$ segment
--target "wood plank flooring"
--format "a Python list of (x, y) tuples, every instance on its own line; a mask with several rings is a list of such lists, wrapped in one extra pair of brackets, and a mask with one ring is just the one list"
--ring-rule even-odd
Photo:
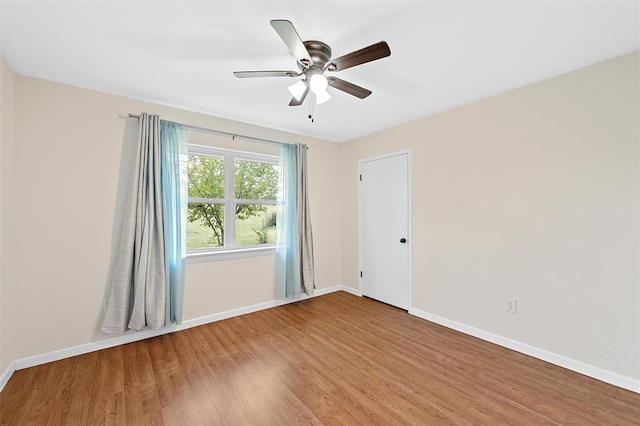
[(640, 399), (639, 395), (419, 319), (390, 306), (340, 291), (308, 300), (15, 372), (0, 396), (0, 424), (9, 425), (196, 425), (377, 424), (381, 425), (404, 424), (481, 424), (530, 425), (534, 424), (619, 425), (640, 424)]

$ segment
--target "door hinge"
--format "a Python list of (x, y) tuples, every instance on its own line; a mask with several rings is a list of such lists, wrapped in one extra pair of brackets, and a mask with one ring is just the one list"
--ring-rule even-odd
[(359, 180), (362, 181), (362, 174), (359, 175)]
[(360, 276), (362, 279), (363, 275), (363, 273), (361, 270), (360, 272)]

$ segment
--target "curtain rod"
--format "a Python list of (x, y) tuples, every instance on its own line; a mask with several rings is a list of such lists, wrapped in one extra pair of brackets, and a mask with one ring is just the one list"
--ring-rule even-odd
[[(206, 133), (230, 137), (233, 141), (237, 138), (258, 142), (271, 144), (282, 145), (288, 145), (287, 143), (281, 142), (265, 139), (259, 138), (233, 133), (216, 130), (197, 126), (190, 125), (179, 123), (186, 128), (190, 130)], [(128, 113), (128, 118), (134, 118), (139, 119), (140, 115)]]

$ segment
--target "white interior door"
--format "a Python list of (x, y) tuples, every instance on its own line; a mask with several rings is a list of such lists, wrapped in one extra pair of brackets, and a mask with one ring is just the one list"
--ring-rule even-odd
[(360, 246), (361, 288), (365, 296), (405, 309), (409, 309), (410, 263), (409, 181), (409, 154), (404, 152), (360, 161)]

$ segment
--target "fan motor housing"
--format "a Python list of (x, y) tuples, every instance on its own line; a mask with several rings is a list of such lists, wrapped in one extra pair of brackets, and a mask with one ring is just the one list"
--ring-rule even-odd
[[(314, 40), (310, 40), (308, 41), (304, 41), (303, 43), (308, 52), (310, 56), (314, 67), (324, 68), (326, 63), (331, 59), (331, 48), (325, 43), (320, 41)], [(298, 63), (298, 65), (301, 69), (305, 69), (304, 68), (303, 64)]]

